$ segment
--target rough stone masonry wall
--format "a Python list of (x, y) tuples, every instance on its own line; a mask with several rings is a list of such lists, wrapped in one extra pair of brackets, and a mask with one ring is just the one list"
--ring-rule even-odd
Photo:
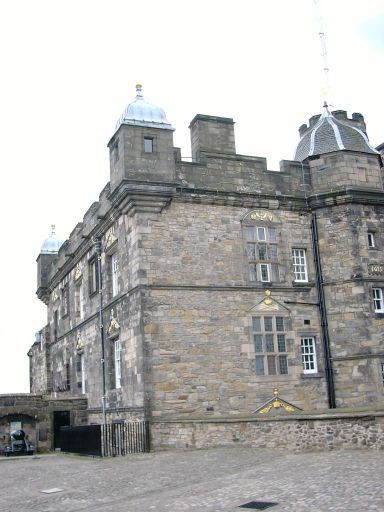
[(153, 450), (170, 449), (196, 448), (198, 449), (222, 446), (232, 446), (238, 444), (261, 448), (285, 449), (291, 451), (371, 448), (369, 449), (384, 449), (384, 413), (364, 413), (327, 414), (297, 417), (277, 417), (269, 419), (240, 419), (162, 422), (154, 420), (151, 425), (151, 445)]
[[(145, 376), (153, 417), (168, 416), (200, 417), (208, 414), (225, 417), (235, 414), (250, 414), (271, 397), (274, 387), (278, 387), (283, 398), (298, 407), (309, 410), (327, 407), (325, 384), (322, 365), (321, 346), (317, 346), (319, 358), (319, 374), (303, 375), (300, 353), (300, 336), (319, 332), (316, 307), (292, 305), (290, 312), (282, 306), (280, 313), (286, 315), (287, 343), (289, 374), (257, 376), (254, 369), (255, 351), (251, 333), (251, 319), (254, 308), (264, 297), (264, 291), (166, 290), (153, 290), (146, 298), (146, 311), (144, 319), (144, 329), (149, 361), (148, 372)], [(304, 303), (306, 295), (296, 292), (289, 295)], [(274, 292), (272, 296), (282, 304), (285, 298), (282, 293)], [(311, 326), (304, 325), (304, 318), (311, 318)]]

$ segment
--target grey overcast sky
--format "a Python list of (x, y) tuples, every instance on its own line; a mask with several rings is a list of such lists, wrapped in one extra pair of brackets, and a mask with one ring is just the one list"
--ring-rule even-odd
[[(298, 139), (298, 127), (314, 114), (320, 113), (323, 101), (322, 58), (314, 0), (145, 0), (4, 0), (0, 5), (1, 78), (0, 83), (0, 163), (2, 182), (1, 219), (2, 223), (1, 280), (1, 324), (0, 393), (29, 392), (27, 351), (34, 341), (34, 334), (46, 324), (46, 308), (36, 297), (36, 258), (52, 224), (56, 224), (58, 235), (66, 239), (109, 179), (107, 142), (113, 134), (115, 123), (127, 104), (135, 98), (135, 83), (143, 83), (143, 98), (164, 108), (168, 118), (175, 128), (174, 141), (185, 157), (190, 156), (188, 125), (196, 113), (234, 117), (237, 153), (268, 157), (268, 168), (277, 170), (279, 160), (292, 158)], [(326, 35), (331, 88), (327, 99), (333, 108), (363, 113), (371, 142), (375, 146), (384, 141), (383, 104), (384, 0), (318, 0)]]

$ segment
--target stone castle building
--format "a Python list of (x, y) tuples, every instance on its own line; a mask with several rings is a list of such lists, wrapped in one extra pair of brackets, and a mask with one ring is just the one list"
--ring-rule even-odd
[(179, 148), (173, 147), (173, 129), (162, 109), (146, 102), (138, 85), (136, 98), (124, 111), (108, 144), (110, 155), (110, 181), (63, 244), (53, 233), (45, 242), (38, 257), (38, 296), (47, 306), (47, 323), (29, 352), (32, 394), (87, 398), (89, 422), (136, 418), (160, 419), (223, 418), (253, 414), (272, 397), (275, 387), (289, 404), (304, 411), (383, 405), (384, 355), (384, 264), (383, 255), (384, 196), (381, 154), (369, 144), (363, 115), (354, 113), (350, 119), (345, 111), (330, 112), (327, 106), (302, 127), (294, 161), (281, 161), (279, 172), (268, 170), (265, 158), (236, 154), (233, 119), (199, 114), (190, 122), (192, 161), (182, 161)]

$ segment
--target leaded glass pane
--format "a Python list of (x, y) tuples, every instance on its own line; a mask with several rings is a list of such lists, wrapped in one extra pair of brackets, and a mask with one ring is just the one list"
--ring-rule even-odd
[(266, 260), (268, 259), (267, 252), (267, 245), (265, 244), (259, 244), (258, 247), (258, 259), (261, 260)]
[(256, 258), (256, 252), (255, 254), (256, 245), (253, 243), (248, 243), (247, 246), (247, 251), (248, 259), (252, 261), (254, 261)]
[(253, 317), (252, 320), (253, 327), (253, 331), (258, 332), (262, 331), (261, 330), (261, 328), (260, 317)]
[(276, 228), (269, 227), (268, 229), (269, 241), (272, 243), (276, 243), (277, 241), (277, 232)]
[(255, 365), (256, 375), (263, 375), (265, 374), (264, 369), (264, 357), (262, 356), (256, 356), (255, 361), (256, 364)]
[(276, 317), (276, 330), (282, 332), (280, 331), (285, 331), (284, 324), (284, 317)]
[(267, 356), (268, 372), (269, 375), (276, 375), (276, 371), (275, 356)]
[(265, 331), (273, 331), (272, 317), (264, 317), (264, 327)]
[(246, 231), (247, 241), (251, 242), (255, 241), (255, 228), (252, 226), (247, 226)]
[(286, 344), (285, 335), (283, 334), (279, 334), (277, 335), (278, 345), (278, 351), (281, 352), (286, 352)]
[(269, 352), (274, 352), (274, 336), (271, 334), (267, 334), (265, 335), (266, 343), (266, 351)]
[(277, 245), (269, 245), (269, 256), (270, 260), (275, 261), (279, 260), (278, 259)]
[(279, 266), (276, 264), (271, 264), (271, 275), (272, 275), (271, 279), (273, 282), (277, 282), (280, 280), (279, 275)]
[(281, 374), (288, 374), (288, 369), (287, 356), (278, 356), (279, 372)]
[(259, 334), (255, 334), (254, 336), (255, 350), (257, 352), (263, 352), (263, 336)]

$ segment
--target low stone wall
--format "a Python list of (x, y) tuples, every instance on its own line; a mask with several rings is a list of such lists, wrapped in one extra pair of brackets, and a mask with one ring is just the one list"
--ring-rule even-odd
[(234, 445), (239, 444), (262, 448), (282, 448), (292, 451), (346, 449), (363, 448), (384, 449), (384, 412), (377, 412), (345, 413), (333, 413), (262, 418), (185, 420), (153, 420), (151, 424), (151, 449), (156, 450), (175, 448), (203, 448)]

